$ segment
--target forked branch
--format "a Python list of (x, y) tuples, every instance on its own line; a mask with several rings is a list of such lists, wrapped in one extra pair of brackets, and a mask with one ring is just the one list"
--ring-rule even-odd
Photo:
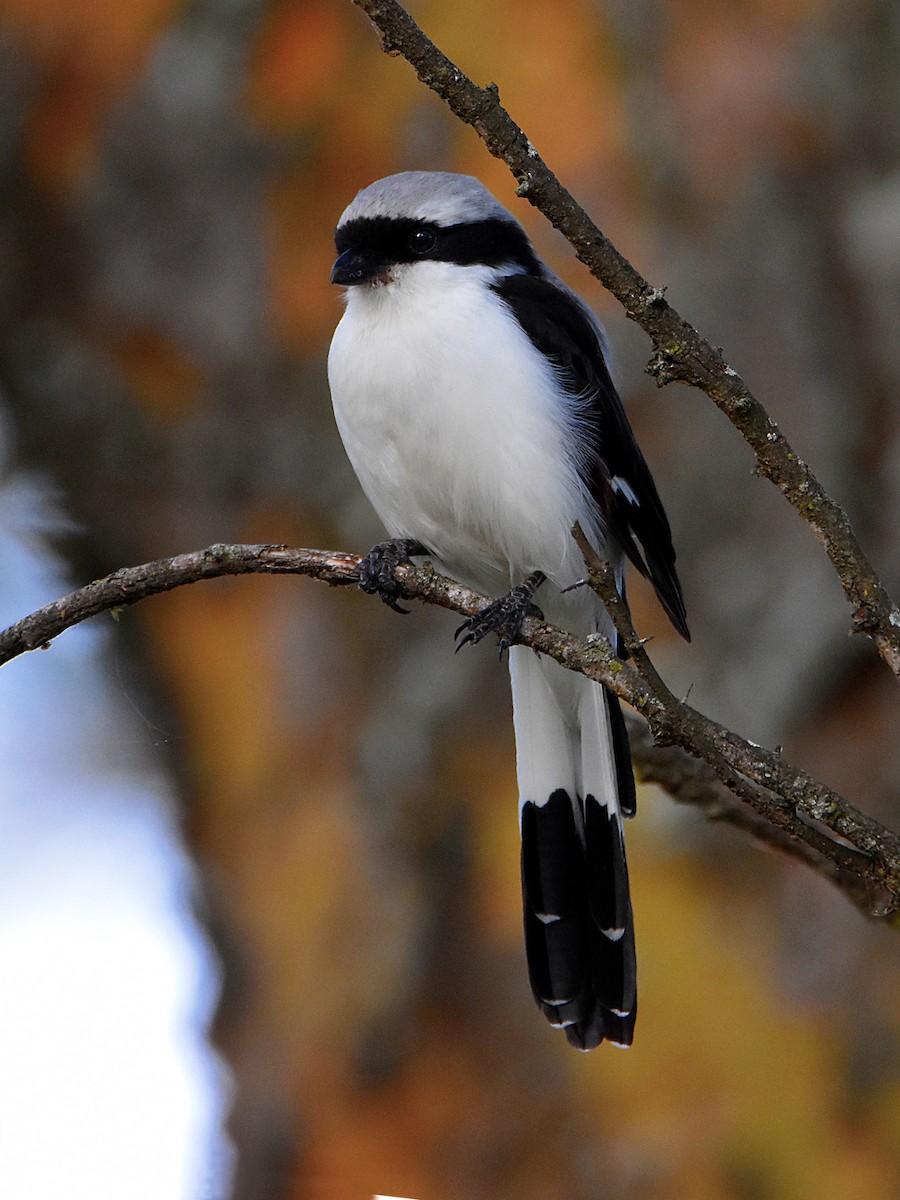
[[(680, 799), (752, 832), (757, 838), (802, 859), (836, 884), (856, 905), (873, 916), (888, 917), (900, 910), (900, 837), (774, 753), (755, 746), (676, 699), (654, 671), (623, 607), (608, 597), (632, 661), (622, 662), (605, 639), (581, 640), (535, 618), (526, 618), (520, 641), (607, 686), (645, 717), (655, 740), (664, 747), (681, 747), (707, 764), (705, 773), (664, 749), (636, 740), (638, 774), (659, 783)], [(0, 665), (28, 651), (49, 646), (54, 636), (92, 616), (120, 609), (154, 595), (205, 579), (249, 573), (306, 575), (334, 586), (357, 586), (359, 579), (359, 555), (270, 545), (221, 545), (118, 571), (48, 605), (0, 633)], [(487, 603), (486, 598), (426, 566), (396, 569), (405, 596), (471, 617)], [(591, 563), (591, 580), (602, 596), (614, 585), (605, 565), (594, 559)], [(718, 780), (750, 807), (751, 812), (735, 806), (722, 793)]]

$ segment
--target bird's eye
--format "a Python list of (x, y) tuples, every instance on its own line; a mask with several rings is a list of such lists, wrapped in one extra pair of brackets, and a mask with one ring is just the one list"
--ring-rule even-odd
[(410, 250), (414, 255), (422, 256), (433, 250), (436, 244), (437, 240), (436, 234), (431, 230), (426, 228), (418, 228), (411, 233), (408, 240), (408, 245)]

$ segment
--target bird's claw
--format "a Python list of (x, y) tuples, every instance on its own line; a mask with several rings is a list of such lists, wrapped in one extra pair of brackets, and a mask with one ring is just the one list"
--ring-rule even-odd
[(543, 620), (543, 615), (537, 607), (530, 602), (535, 587), (523, 584), (485, 606), (482, 610), (464, 621), (455, 632), (454, 637), (457, 643), (455, 649), (457, 653), (466, 645), (476, 645), (492, 632), (498, 634), (500, 658), (518, 639), (526, 616), (536, 616)]
[(411, 611), (399, 605), (398, 600), (404, 595), (402, 586), (396, 579), (395, 573), (398, 566), (409, 564), (411, 553), (425, 553), (424, 547), (409, 539), (394, 539), (376, 544), (361, 560), (358, 568), (360, 589), (369, 594), (377, 594), (386, 605), (396, 612), (406, 615)]

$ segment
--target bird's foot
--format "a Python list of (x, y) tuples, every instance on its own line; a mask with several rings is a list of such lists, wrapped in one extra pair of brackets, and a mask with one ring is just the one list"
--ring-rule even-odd
[(531, 615), (543, 620), (543, 614), (532, 602), (533, 595), (545, 578), (542, 572), (535, 572), (522, 583), (503, 596), (486, 605), (482, 610), (462, 623), (454, 635), (457, 640), (456, 651), (468, 644), (476, 645), (490, 633), (497, 633), (499, 640), (500, 656), (518, 640), (525, 617)]
[(401, 565), (409, 564), (411, 555), (428, 554), (427, 548), (414, 539), (398, 539), (378, 543), (361, 560), (359, 566), (359, 585), (365, 593), (378, 594), (383, 602), (396, 612), (406, 614), (410, 611), (402, 607), (397, 602), (403, 595), (402, 587), (395, 577), (396, 568)]

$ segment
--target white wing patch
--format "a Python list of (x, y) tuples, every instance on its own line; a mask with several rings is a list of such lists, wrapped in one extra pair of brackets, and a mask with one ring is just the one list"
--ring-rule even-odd
[(622, 494), (629, 503), (636, 507), (640, 507), (640, 503), (632, 488), (623, 477), (616, 475), (611, 478), (611, 484), (613, 491)]

